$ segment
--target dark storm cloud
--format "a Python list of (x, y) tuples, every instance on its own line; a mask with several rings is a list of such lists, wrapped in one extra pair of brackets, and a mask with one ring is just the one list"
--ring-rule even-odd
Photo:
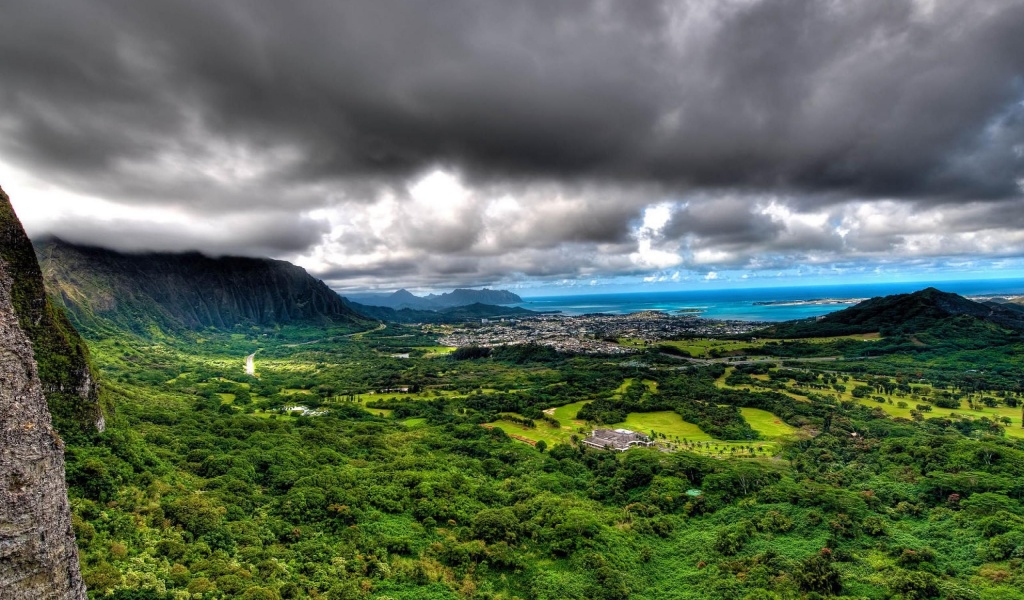
[[(3, 104), (11, 124), (6, 144), (24, 151), (25, 159), (84, 176), (158, 152), (192, 126), (204, 134), (255, 145), (295, 147), (302, 157), (280, 173), (299, 180), (415, 170), (437, 161), (455, 161), (481, 174), (625, 177), (722, 186), (790, 186), (800, 189), (843, 189), (884, 196), (942, 192), (939, 183), (963, 195), (1002, 196), (1019, 194), (1020, 160), (1005, 162), (1021, 133), (977, 147), (978, 136), (1022, 99), (1024, 5), (1019, 2), (939, 3), (925, 11), (906, 1), (819, 2), (788, 0), (746, 3), (560, 2), (393, 1), (280, 3), (34, 2), (7, 7), (2, 24)], [(994, 174), (964, 165), (991, 161), (1005, 165)]]
[[(1021, 207), (1024, 158), (1024, 1), (865, 0), (661, 1), (550, 0), (328, 1), (167, 2), (16, 0), (5, 2), (0, 30), (0, 159), (64, 189), (131, 206), (176, 207), (201, 220), (246, 215), (269, 228), (204, 239), (201, 232), (148, 231), (154, 244), (219, 251), (300, 253), (321, 243), (328, 218), (307, 216), (320, 208), (340, 211), (353, 225), (331, 242), (368, 257), (361, 267), (323, 257), (322, 273), (372, 273), (405, 278), (412, 253), (428, 252), (441, 258), (417, 262), (422, 280), (485, 281), (502, 273), (579, 277), (598, 272), (631, 273), (639, 267), (603, 253), (638, 251), (637, 228), (646, 208), (663, 201), (690, 203), (649, 239), (655, 250), (723, 257), (722, 264), (769, 264), (782, 254), (797, 262), (818, 251), (834, 257), (901, 247), (902, 233), (856, 226), (850, 203), (888, 201), (928, 208), (986, 203), (959, 222), (1004, 229)], [(410, 199), (409, 183), (437, 166), (458, 173), (469, 194), (445, 221)], [(794, 212), (829, 212), (822, 225), (791, 222), (760, 210), (767, 193)], [(267, 210), (306, 214), (276, 234)], [(76, 235), (98, 244), (108, 239), (102, 224)], [(390, 201), (391, 218), (361, 211)], [(497, 215), (499, 194), (520, 202)], [(52, 229), (69, 233), (75, 224), (58, 221)], [(834, 224), (854, 230), (843, 239)]]
[(691, 236), (697, 236), (717, 245), (736, 246), (743, 247), (755, 244), (760, 244), (775, 238), (784, 229), (784, 225), (771, 219), (769, 215), (760, 212), (746, 200), (742, 198), (720, 198), (691, 203), (674, 213), (661, 234), (668, 238)]

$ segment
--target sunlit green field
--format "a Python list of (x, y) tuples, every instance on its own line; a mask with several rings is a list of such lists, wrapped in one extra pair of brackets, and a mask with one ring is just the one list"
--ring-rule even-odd
[(752, 428), (766, 438), (775, 438), (790, 435), (795, 433), (796, 429), (780, 420), (777, 416), (767, 411), (755, 408), (749, 408), (745, 407), (740, 409), (745, 420), (749, 423)]
[[(690, 339), (659, 342), (659, 345), (672, 346), (686, 352), (695, 358), (711, 358), (715, 356), (721, 356), (740, 355), (752, 349), (759, 349), (770, 343), (781, 341), (767, 338), (754, 341), (707, 339)], [(823, 344), (845, 339), (872, 341), (881, 339), (879, 333), (868, 333), (838, 336), (800, 339), (802, 343)], [(622, 340), (623, 345), (637, 346), (636, 340)]]
[(456, 347), (446, 346), (427, 346), (423, 347), (414, 347), (415, 350), (424, 352), (423, 358), (430, 358), (448, 355), (455, 351)]
[[(614, 392), (615, 394), (620, 396), (625, 393), (635, 380), (635, 378), (626, 378), (623, 382)], [(657, 392), (658, 386), (657, 382), (649, 379), (645, 379), (641, 381), (647, 388), (648, 392), (655, 393)]]

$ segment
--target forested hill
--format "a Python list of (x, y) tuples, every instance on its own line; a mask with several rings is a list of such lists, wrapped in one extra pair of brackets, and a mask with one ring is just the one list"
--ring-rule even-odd
[(478, 303), (496, 305), (521, 303), (522, 299), (517, 295), (506, 290), (493, 290), (485, 288), (481, 290), (465, 289), (456, 289), (451, 292), (438, 295), (430, 294), (426, 298), (444, 306), (464, 306)]
[(786, 322), (774, 325), (757, 333), (763, 337), (794, 338), (845, 335), (860, 333), (880, 332), (884, 335), (913, 334), (931, 329), (955, 317), (974, 327), (986, 329), (1001, 328), (1024, 331), (1024, 311), (1013, 305), (990, 302), (976, 302), (955, 294), (930, 287), (913, 293), (873, 298), (843, 310), (832, 313), (820, 318)]
[(364, 325), (369, 319), (355, 312), (334, 291), (299, 267), (280, 260), (234, 257), (212, 258), (196, 253), (173, 254), (169, 253), (124, 254), (105, 249), (72, 245), (55, 238), (36, 244), (36, 251), (49, 289), (55, 300), (64, 305), (76, 325), (87, 328), (102, 327), (105, 321), (138, 333), (151, 333), (153, 326), (165, 331), (214, 327), (223, 329), (243, 325), (268, 326), (301, 323)]

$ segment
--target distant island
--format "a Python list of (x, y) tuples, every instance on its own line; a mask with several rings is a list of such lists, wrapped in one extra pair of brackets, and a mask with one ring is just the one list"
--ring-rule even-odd
[(822, 305), (855, 304), (867, 300), (867, 298), (851, 298), (845, 299), (823, 298), (821, 299), (793, 300), (763, 301), (755, 301), (751, 303), (756, 306), (797, 306)]
[[(819, 305), (819, 306), (848, 304), (853, 305), (870, 300), (870, 298), (817, 298), (819, 299), (755, 301), (751, 305), (760, 306), (806, 306)], [(963, 297), (976, 302), (991, 302), (999, 304), (1024, 304), (1024, 296), (1020, 295), (973, 295)]]

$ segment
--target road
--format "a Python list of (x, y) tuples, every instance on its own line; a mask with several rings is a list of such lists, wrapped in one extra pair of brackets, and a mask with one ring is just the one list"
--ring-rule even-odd
[(247, 375), (254, 376), (255, 374), (254, 358), (256, 353), (254, 352), (246, 357), (246, 361), (245, 370)]
[(386, 329), (386, 323), (380, 323), (380, 325), (374, 329), (348, 334), (342, 337), (348, 337), (358, 339), (362, 338), (365, 334), (380, 331)]

